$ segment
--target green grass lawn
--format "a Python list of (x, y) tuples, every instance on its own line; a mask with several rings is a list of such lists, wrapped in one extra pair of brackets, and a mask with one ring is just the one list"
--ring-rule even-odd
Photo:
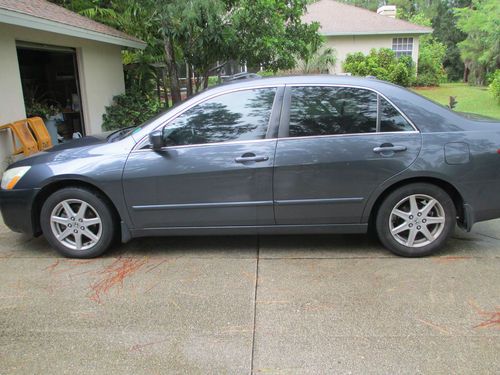
[(443, 84), (439, 87), (423, 88), (413, 88), (414, 91), (439, 103), (445, 105), (449, 105), (449, 96), (455, 96), (458, 103), (454, 110), (462, 112), (468, 112), (500, 119), (500, 106), (486, 87), (471, 86), (463, 83), (451, 83), (447, 84)]

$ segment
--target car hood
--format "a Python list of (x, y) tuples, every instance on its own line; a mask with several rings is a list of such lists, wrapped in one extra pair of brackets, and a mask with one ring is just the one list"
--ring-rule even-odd
[(63, 150), (73, 149), (83, 147), (100, 144), (107, 143), (107, 138), (111, 132), (102, 133), (90, 136), (86, 136), (81, 138), (73, 139), (67, 142), (56, 145), (45, 151), (49, 153), (54, 152), (59, 152)]
[(69, 160), (91, 158), (97, 161), (96, 157), (102, 156), (121, 155), (128, 154), (135, 144), (133, 137), (127, 137), (116, 142), (107, 143), (107, 138), (110, 132), (89, 136), (87, 136), (57, 145), (49, 149), (35, 154), (13, 163), (10, 167), (28, 166), (38, 164), (46, 164), (54, 162), (58, 163), (65, 162)]

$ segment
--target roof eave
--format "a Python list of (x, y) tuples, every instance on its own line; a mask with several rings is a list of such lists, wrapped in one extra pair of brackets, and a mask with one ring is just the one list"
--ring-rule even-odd
[(320, 35), (327, 36), (346, 36), (367, 35), (399, 35), (403, 34), (408, 35), (419, 35), (428, 34), (432, 33), (432, 30), (398, 30), (394, 31), (371, 31), (349, 32), (325, 32), (319, 31)]
[(8, 24), (45, 31), (65, 35), (111, 44), (138, 49), (143, 49), (148, 45), (144, 42), (131, 40), (89, 30), (37, 17), (5, 9), (0, 9), (0, 23)]

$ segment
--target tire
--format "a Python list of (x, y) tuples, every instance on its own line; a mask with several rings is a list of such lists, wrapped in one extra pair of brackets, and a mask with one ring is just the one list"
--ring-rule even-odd
[(62, 255), (72, 258), (91, 258), (99, 256), (109, 248), (115, 238), (115, 223), (112, 210), (105, 199), (97, 193), (89, 189), (77, 187), (68, 187), (55, 192), (47, 198), (42, 207), (40, 217), (41, 227), (44, 235), (50, 244)]
[(453, 232), (456, 224), (456, 209), (454, 203), (448, 194), (442, 189), (434, 185), (425, 183), (415, 183), (403, 186), (392, 192), (385, 198), (378, 210), (376, 217), (376, 228), (379, 239), (384, 246), (395, 254), (406, 257), (420, 257), (429, 255), (441, 249)]

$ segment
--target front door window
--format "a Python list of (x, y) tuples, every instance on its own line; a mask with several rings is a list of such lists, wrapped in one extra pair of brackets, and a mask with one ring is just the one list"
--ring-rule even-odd
[(265, 138), (270, 117), (276, 89), (271, 87), (233, 92), (215, 97), (193, 107), (178, 117), (164, 128), (163, 133), (166, 144), (170, 146), (193, 145), (237, 141), (257, 140)]

